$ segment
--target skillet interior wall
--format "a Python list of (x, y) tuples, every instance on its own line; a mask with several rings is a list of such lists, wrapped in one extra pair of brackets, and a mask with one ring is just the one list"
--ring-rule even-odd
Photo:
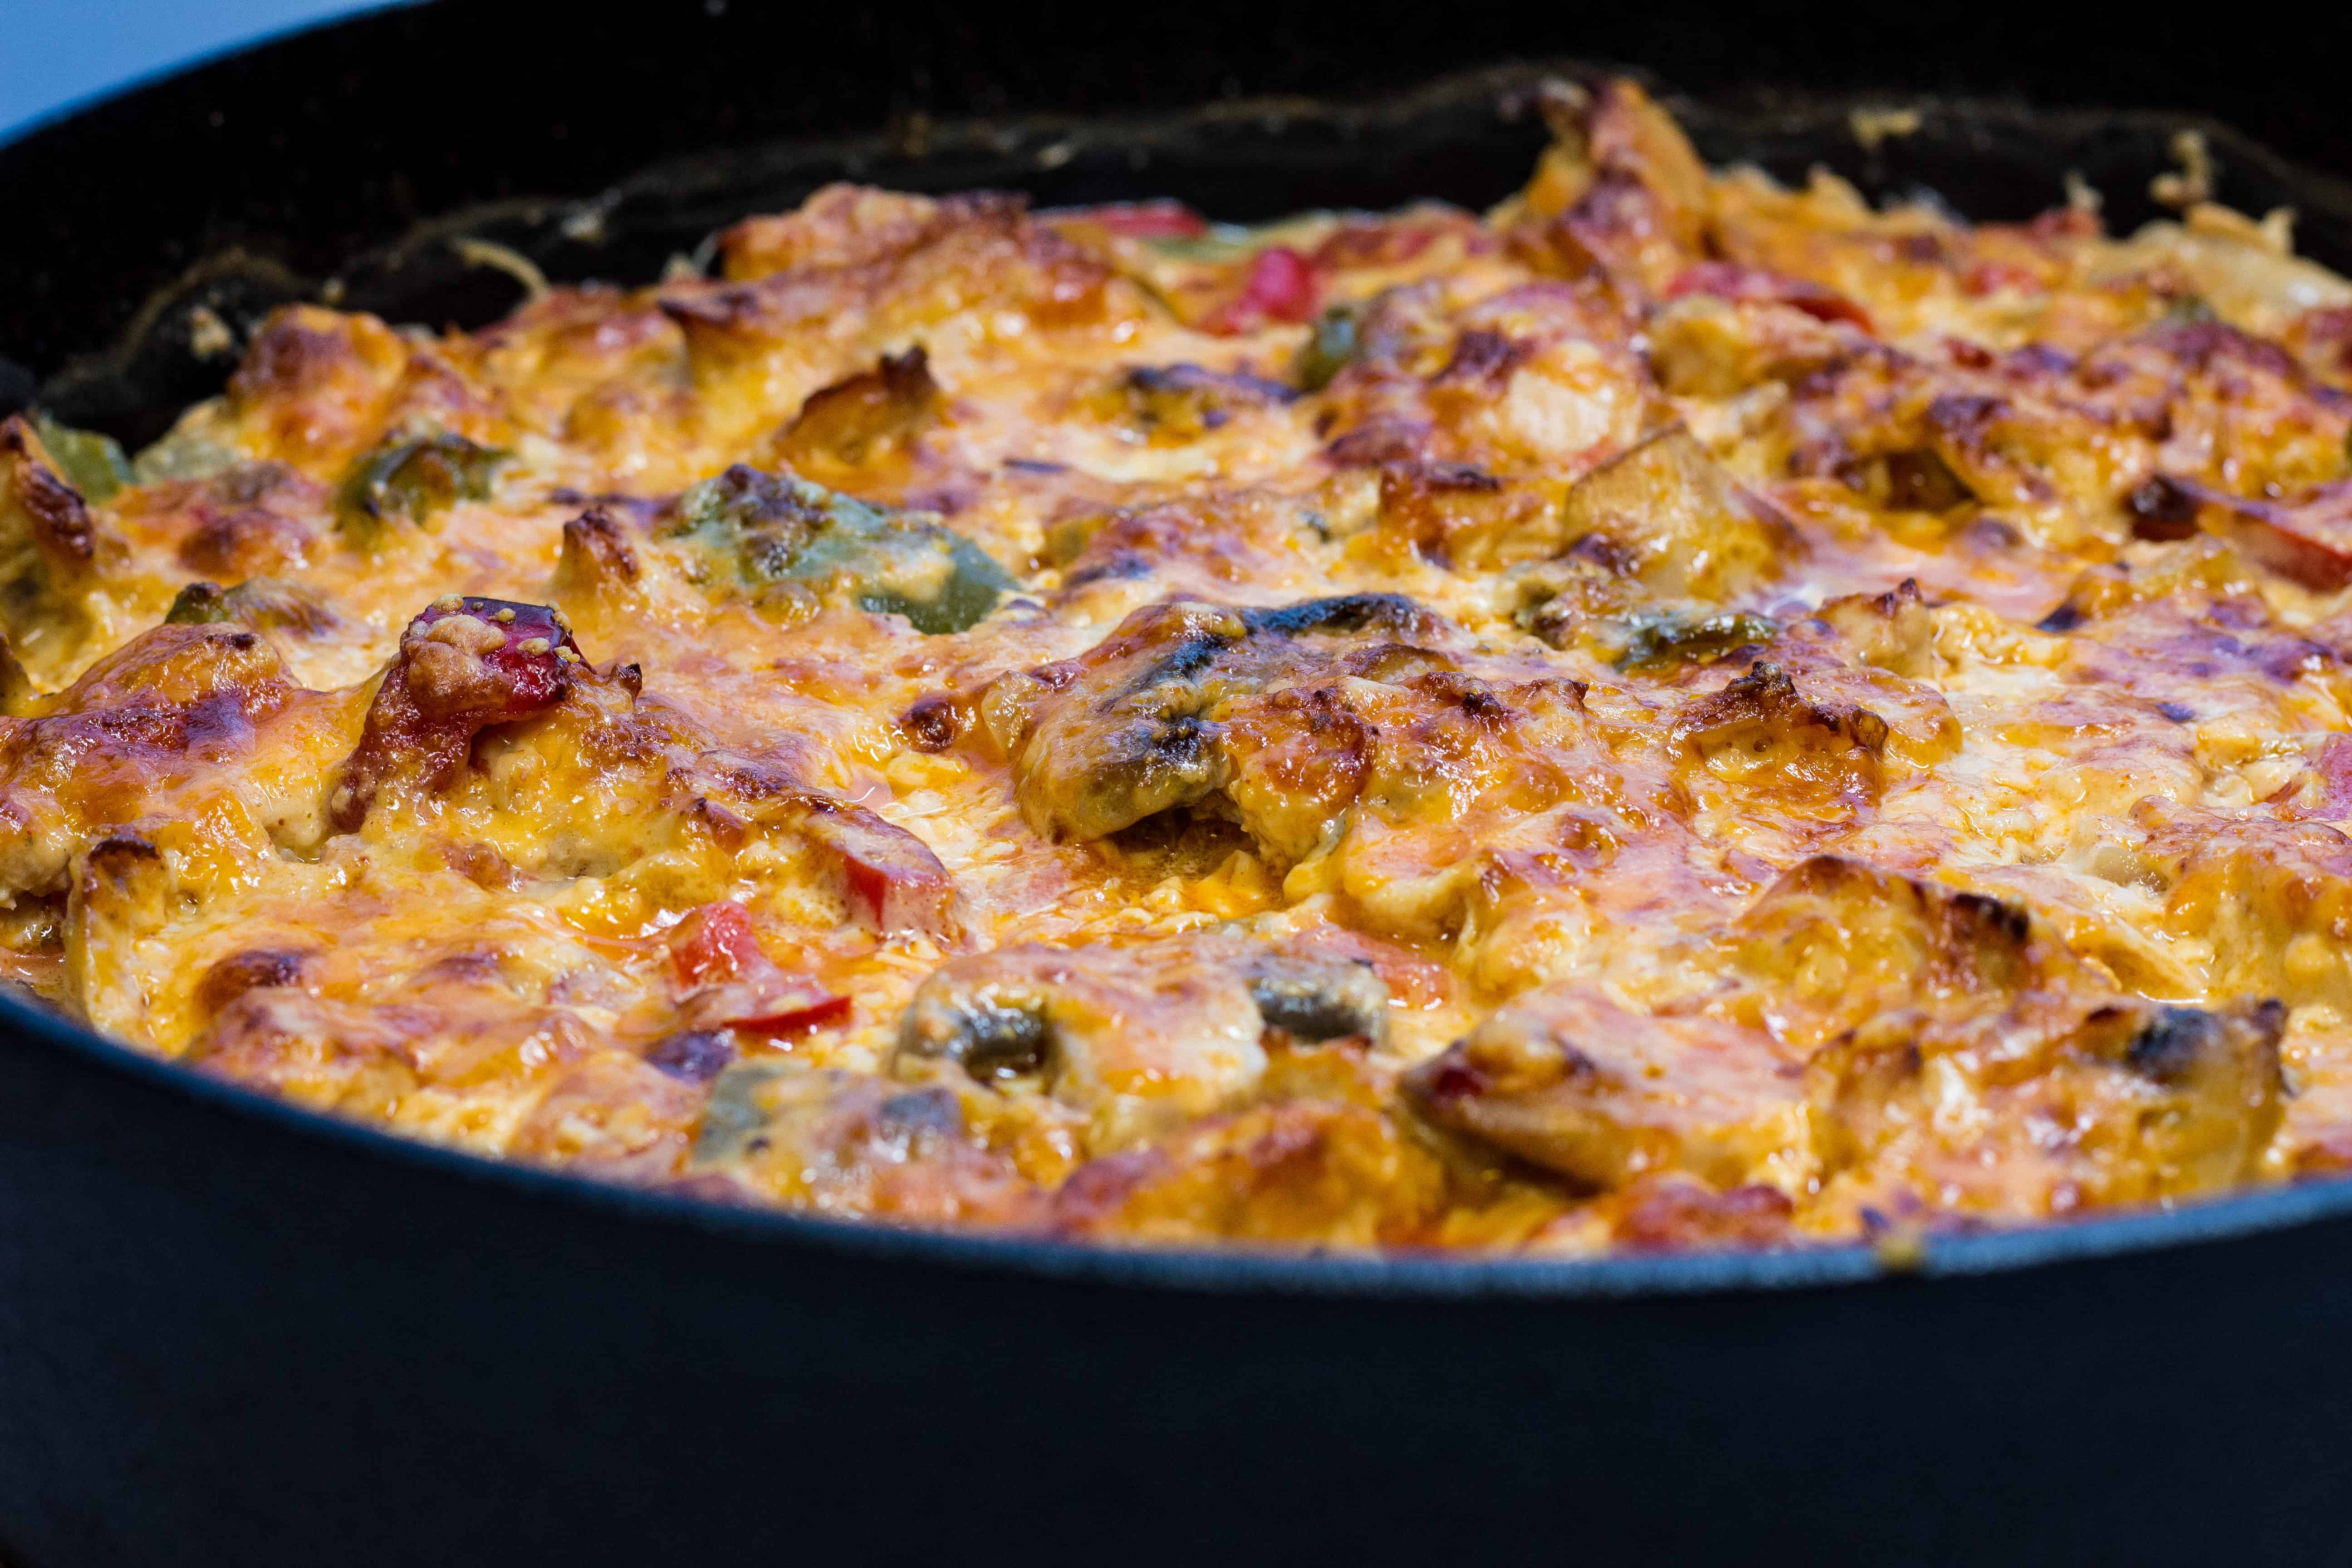
[[(1205, 1), (1178, 8), (945, 5), (804, 7), (722, 0), (646, 0), (554, 14), (515, 0), (442, 0), (291, 37), (131, 94), (0, 148), (10, 240), (0, 250), (0, 408), (27, 400), (70, 359), (116, 341), (142, 300), (199, 260), (236, 247), (248, 258), (219, 299), (230, 318), (267, 308), (273, 266), (286, 281), (323, 276), (434, 214), (520, 195), (584, 195), (651, 162), (784, 139), (920, 127), (929, 121), (1044, 112), (1129, 114), (1268, 94), (1371, 95), (1502, 58), (1569, 55), (1637, 62), (1698, 96), (1770, 87), (2014, 95), (2031, 101), (2188, 108), (2231, 122), (2293, 160), (2352, 171), (2352, 116), (2335, 111), (2336, 47), (2282, 47), (2270, 28), (2176, 30), (2096, 11), (1991, 4), (1965, 7), (1721, 6), (1669, 0), (1619, 6), (1531, 9)], [(160, 432), (175, 406), (211, 393), (227, 366), (175, 363), (141, 374), (135, 394), (86, 385), (65, 412), (137, 442)], [(459, 291), (438, 303), (452, 316), (488, 319), (506, 301)], [(1503, 191), (1419, 191), (1475, 203)], [(2350, 39), (2352, 21), (2309, 24)]]

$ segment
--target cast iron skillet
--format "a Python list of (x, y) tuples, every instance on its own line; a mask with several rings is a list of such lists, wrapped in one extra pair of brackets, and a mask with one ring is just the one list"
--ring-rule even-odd
[[(699, 1205), (477, 1161), (300, 1112), (116, 1047), (42, 1012), (0, 998), (0, 1542), (29, 1565), (997, 1560), (1626, 1558), (2186, 1563), (2336, 1560), (2352, 1542), (2338, 1413), (2351, 1402), (2352, 1184), (2326, 1183), (2060, 1227), (1935, 1239), (1917, 1256), (1852, 1248), (1562, 1262), (1099, 1250), (905, 1233)], [(1051, 95), (1024, 89), (982, 123), (929, 120), (900, 100), (884, 128), (781, 144), (718, 127), (704, 153), (632, 179), (608, 149), (530, 200), (478, 182), (439, 225), (332, 203), (264, 217), (273, 182), (314, 187), (338, 159), (361, 184), (401, 174), (399, 126), (276, 165), (222, 164), (209, 194), (160, 187), (145, 208), (92, 194), (137, 191), (141, 126), (163, 163), (191, 114), (315, 120), (323, 60), (329, 100), (363, 106), (479, 47), (479, 12), (434, 7), (294, 39), (106, 103), (0, 151), (0, 197), (30, 217), (0, 248), (0, 342), (58, 414), (140, 439), (228, 368), (191, 352), (186, 310), (202, 302), (243, 333), (269, 304), (341, 279), (342, 300), (405, 319), (484, 321), (511, 303), (515, 284), (453, 250), (453, 237), (496, 238), (555, 276), (645, 277), (741, 212), (778, 207), (841, 173), (913, 188), (1016, 185), (1048, 202), (1173, 194), (1228, 217), (1430, 195), (1485, 203), (1519, 181), (1541, 133), (1522, 106), (1545, 67), (1495, 68), (1370, 107), (1243, 100), (1205, 114), (1041, 120)], [(1675, 103), (1710, 158), (1753, 157), (1787, 177), (1824, 161), (1881, 193), (1928, 187), (1976, 216), (2027, 214), (2078, 170), (2132, 223), (2179, 128), (2201, 124), (2239, 206), (2299, 205), (2308, 249), (2352, 264), (2352, 194), (2214, 126), (2171, 115), (2063, 113), (1880, 93), (1867, 100), (1759, 93)], [(541, 45), (537, 104), (572, 103), (599, 60), (559, 37)], [(1856, 102), (1920, 106), (1919, 131), (1865, 151), (1848, 132)], [(81, 258), (24, 243), (46, 226), (92, 246)], [(861, 69), (819, 53), (782, 77)]]

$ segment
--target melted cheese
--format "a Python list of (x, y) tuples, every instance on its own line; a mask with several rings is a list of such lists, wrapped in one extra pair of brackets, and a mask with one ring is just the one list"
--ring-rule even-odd
[(2284, 252), (2283, 228), (2208, 207), (2116, 241), (2079, 208), (2007, 226), (1704, 168), (1638, 89), (1613, 84), (1570, 119), (1525, 193), (1483, 218), (1435, 205), (1213, 232), (1169, 206), (1029, 215), (1014, 201), (835, 188), (724, 236), (721, 277), (552, 290), (485, 331), (436, 336), (307, 306), (271, 318), (225, 394), (87, 496), (31, 424), (0, 426), (0, 926), (12, 980), (119, 1039), (306, 1103), (472, 1150), (739, 1202), (1095, 1238), (1587, 1249), (1780, 1243), (2165, 1202), (2352, 1163), (2352, 287)]

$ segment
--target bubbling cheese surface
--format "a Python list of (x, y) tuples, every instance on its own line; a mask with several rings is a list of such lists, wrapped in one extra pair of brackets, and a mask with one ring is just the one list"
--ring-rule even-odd
[(1041, 213), (990, 194), (934, 199), (840, 185), (724, 234), (719, 277), (547, 290), (491, 328), (438, 335), (310, 306), (269, 318), (227, 387), (126, 468), (102, 440), (32, 418), (0, 425), (0, 955), (11, 983), (121, 1041), (291, 1100), (471, 1151), (728, 1201), (904, 1224), (1122, 1241), (1596, 1251), (1796, 1244), (2176, 1202), (2352, 1164), (2352, 286), (2292, 255), (2284, 226), (2211, 207), (2115, 239), (2085, 203), (2010, 226), (1704, 168), (1664, 113), (1622, 81), (1552, 103), (1556, 139), (1522, 194), (1484, 216), (1434, 205), (1223, 230), (1169, 204)]

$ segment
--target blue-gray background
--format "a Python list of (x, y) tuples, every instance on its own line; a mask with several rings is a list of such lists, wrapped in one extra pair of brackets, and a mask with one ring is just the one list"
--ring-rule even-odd
[(0, 0), (0, 135), (89, 96), (208, 54), (322, 18), (373, 7), (349, 0)]

